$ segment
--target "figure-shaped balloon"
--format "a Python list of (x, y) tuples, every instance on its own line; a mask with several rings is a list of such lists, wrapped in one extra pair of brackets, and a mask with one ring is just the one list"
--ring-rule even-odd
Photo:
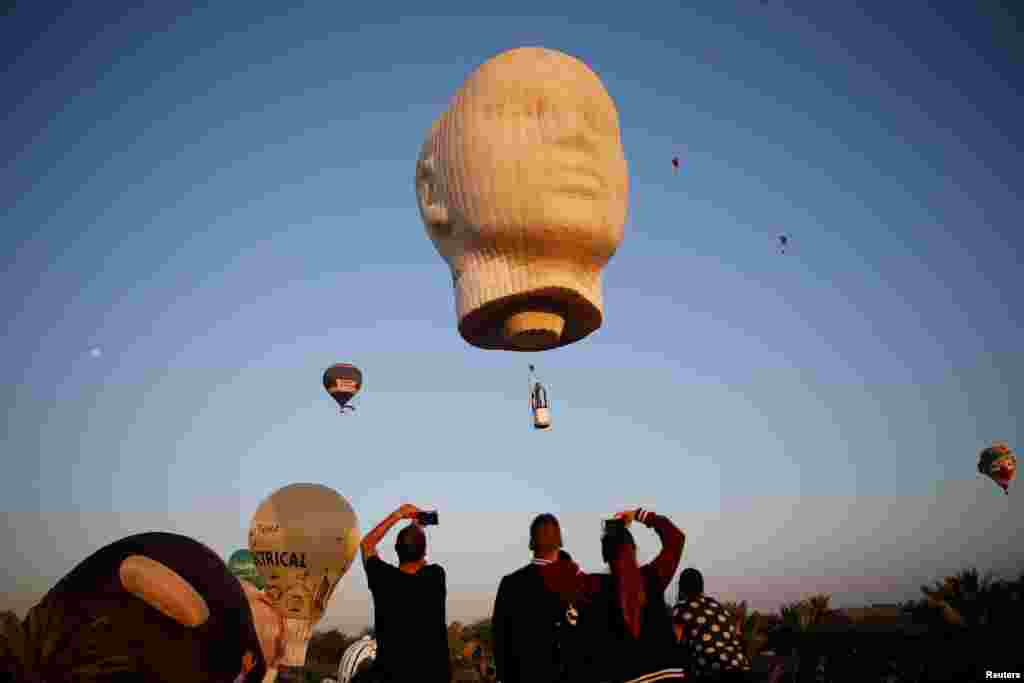
[(323, 384), (325, 389), (338, 404), (342, 413), (346, 410), (355, 410), (352, 406), (346, 405), (362, 387), (363, 381), (361, 370), (350, 364), (340, 363), (327, 368), (323, 377)]
[(284, 615), (286, 630), (286, 652), (282, 664), (293, 667), (303, 666), (312, 629), (320, 620), (339, 582), (349, 569), (359, 544), (360, 536), (356, 515), (348, 501), (331, 488), (317, 484), (292, 484), (277, 491), (263, 501), (252, 517), (249, 534), (249, 548), (254, 556), (257, 569), (266, 584), (265, 593), (270, 603)]
[(680, 165), (680, 161), (678, 157), (674, 157), (672, 160), (672, 164), (675, 172), (678, 172)]
[(498, 54), (473, 72), (432, 127), (418, 158), (415, 181), (420, 213), (431, 241), (449, 266), (453, 279), (459, 332), (467, 342), (479, 348), (518, 351), (540, 351), (574, 343), (598, 329), (603, 322), (602, 270), (621, 243), (628, 205), (628, 173), (621, 143), (617, 108), (596, 74), (582, 62), (561, 52), (540, 48), (520, 48)]
[(257, 571), (254, 558), (249, 550), (245, 549), (240, 549), (232, 553), (227, 564), (230, 571), (237, 577), (253, 585), (258, 589), (262, 589), (264, 586), (263, 580)]
[(51, 681), (96, 681), (121, 680), (146, 681), (261, 682), (267, 668), (244, 589), (215, 552), (195, 540), (175, 534), (155, 532), (133, 535), (104, 547), (81, 562), (48, 592), (41, 602), (30, 610), (24, 622), (22, 665), (26, 680)]
[(535, 379), (535, 366), (529, 365), (530, 376), (529, 380), (530, 384), (530, 407), (533, 420), (534, 428), (538, 430), (544, 430), (550, 428), (551, 424), (551, 420), (550, 407), (546, 389), (539, 381)]
[(982, 451), (979, 458), (978, 471), (989, 477), (1008, 495), (1008, 488), (1015, 476), (1017, 468), (1017, 458), (1005, 442), (997, 442)]

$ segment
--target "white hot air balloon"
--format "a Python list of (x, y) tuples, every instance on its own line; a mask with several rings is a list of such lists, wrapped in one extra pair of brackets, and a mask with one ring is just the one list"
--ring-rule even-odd
[(418, 160), (415, 180), (420, 214), (430, 239), (450, 268), (453, 280), (459, 332), (467, 342), (479, 348), (519, 351), (540, 351), (575, 343), (603, 325), (602, 270), (621, 243), (628, 204), (628, 168), (622, 147), (617, 108), (596, 74), (581, 61), (557, 51), (540, 48), (520, 48), (498, 54), (474, 71), (430, 130)]
[(299, 483), (281, 488), (264, 500), (253, 515), (249, 532), (249, 548), (253, 555), (257, 570), (264, 580), (266, 598), (284, 617), (286, 636), (286, 651), (281, 664), (292, 667), (303, 666), (313, 628), (320, 620), (338, 583), (351, 566), (360, 542), (360, 535), (356, 514), (347, 500), (331, 488), (319, 484)]

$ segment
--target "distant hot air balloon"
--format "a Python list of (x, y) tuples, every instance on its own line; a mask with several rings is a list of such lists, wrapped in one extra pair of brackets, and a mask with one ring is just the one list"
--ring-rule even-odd
[(535, 429), (542, 430), (550, 428), (551, 422), (550, 409), (546, 390), (542, 384), (535, 379), (535, 366), (529, 365), (530, 375), (530, 406), (533, 417), (533, 424)]
[(1008, 486), (1015, 477), (1017, 466), (1017, 458), (1005, 442), (997, 442), (980, 452), (978, 471), (990, 478), (1008, 495)]
[(509, 50), (486, 61), (472, 73), (431, 128), (417, 162), (415, 180), (419, 208), (428, 236), (451, 270), (459, 332), (466, 342), (479, 348), (513, 351), (541, 351), (575, 343), (597, 330), (603, 322), (602, 271), (622, 241), (628, 201), (628, 169), (621, 142), (617, 108), (598, 77), (584, 62), (558, 51), (535, 47)]
[(246, 549), (238, 549), (232, 553), (227, 564), (230, 571), (237, 577), (252, 584), (257, 588), (261, 589), (264, 587), (264, 583), (256, 568), (255, 560), (250, 551)]
[(679, 157), (674, 157), (672, 160), (672, 164), (675, 172), (678, 172), (680, 166), (680, 162)]
[(780, 245), (780, 252), (784, 255), (789, 240), (787, 235), (782, 234), (778, 236), (778, 240)]
[(286, 651), (282, 663), (287, 666), (303, 666), (312, 629), (320, 620), (336, 587), (351, 565), (360, 541), (357, 517), (348, 501), (334, 490), (323, 485), (300, 483), (281, 488), (263, 501), (252, 517), (249, 534), (249, 547), (255, 558), (257, 569), (266, 584), (265, 594), (272, 605), (284, 615), (286, 630)]
[(327, 368), (323, 376), (323, 384), (326, 391), (335, 399), (343, 415), (346, 410), (354, 411), (354, 407), (346, 405), (359, 391), (363, 384), (362, 372), (353, 365), (345, 363), (339, 363)]

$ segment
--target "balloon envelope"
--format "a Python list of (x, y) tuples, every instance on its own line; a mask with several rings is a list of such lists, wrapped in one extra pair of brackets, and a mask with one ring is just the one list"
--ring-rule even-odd
[[(30, 655), (31, 680), (42, 681), (154, 680), (153, 672), (163, 672), (176, 681), (261, 681), (267, 668), (244, 590), (216, 552), (192, 538), (165, 532), (148, 532), (125, 537), (94, 552), (65, 575), (26, 615), (23, 651)], [(176, 609), (186, 603), (195, 608), (197, 600), (206, 616), (200, 626), (180, 618), (189, 616), (190, 608)], [(247, 655), (254, 668), (239, 680)], [(6, 644), (0, 639), (0, 665)]]
[(473, 71), (428, 132), (416, 164), (415, 182), (419, 211), (429, 238), (450, 269), (460, 336), (471, 345), (485, 349), (536, 352), (576, 343), (601, 327), (603, 320), (602, 272), (623, 239), (629, 195), (628, 166), (622, 146), (617, 108), (597, 74), (579, 59), (555, 50), (532, 47), (503, 51)]
[(253, 554), (257, 570), (266, 584), (265, 593), (270, 603), (284, 615), (287, 633), (286, 653), (283, 663), (288, 666), (303, 666), (313, 626), (321, 619), (337, 585), (350, 567), (359, 545), (360, 535), (356, 514), (347, 500), (331, 488), (317, 484), (301, 483), (287, 486), (275, 492), (263, 501), (252, 517), (249, 534), (249, 549)]
[(237, 577), (250, 583), (260, 589), (264, 588), (264, 583), (256, 568), (254, 557), (250, 551), (246, 549), (238, 549), (232, 553), (227, 564), (230, 571)]
[(327, 368), (323, 376), (323, 384), (326, 391), (338, 402), (339, 406), (343, 408), (361, 388), (363, 383), (362, 372), (352, 364), (340, 363)]
[(1009, 485), (1015, 477), (1017, 468), (1017, 458), (1005, 443), (996, 443), (980, 452), (978, 467), (979, 472), (991, 478), (1007, 494)]

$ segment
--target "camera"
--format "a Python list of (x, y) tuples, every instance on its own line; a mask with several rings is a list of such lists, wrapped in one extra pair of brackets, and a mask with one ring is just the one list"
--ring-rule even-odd
[(424, 511), (418, 512), (416, 518), (419, 525), (423, 526), (438, 525), (438, 512), (436, 511)]

